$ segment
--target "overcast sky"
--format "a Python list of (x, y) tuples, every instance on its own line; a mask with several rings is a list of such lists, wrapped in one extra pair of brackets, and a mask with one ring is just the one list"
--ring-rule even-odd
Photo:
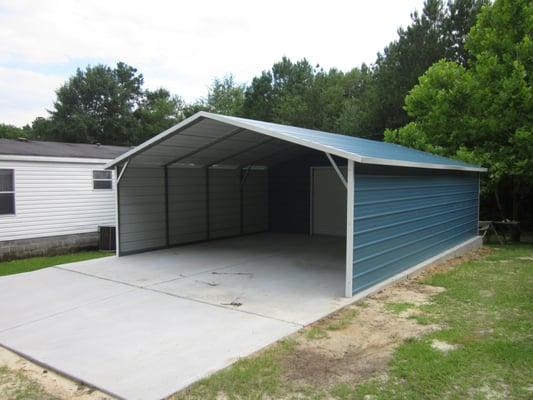
[(54, 91), (79, 67), (100, 63), (112, 65), (122, 60), (143, 72), (146, 86), (150, 88), (164, 87), (190, 102), (205, 95), (212, 78), (232, 73), (239, 82), (247, 82), (285, 55), (295, 60), (305, 57), (313, 64), (347, 70), (364, 62), (371, 63), (386, 44), (395, 39), (397, 27), (409, 25), (411, 11), (422, 8), (423, 0), (308, 0), (304, 1), (276, 0), (173, 1), (63, 0), (0, 0), (0, 122), (22, 126), (38, 116), (46, 116), (55, 97)]

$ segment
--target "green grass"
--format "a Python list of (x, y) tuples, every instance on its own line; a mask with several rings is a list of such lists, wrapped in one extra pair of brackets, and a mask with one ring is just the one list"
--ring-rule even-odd
[[(291, 365), (283, 362), (285, 356), (296, 350), (294, 344), (283, 343), (242, 361), (192, 386), (187, 390), (176, 395), (175, 399), (218, 399), (223, 394), (229, 399), (297, 398), (354, 400), (359, 399), (532, 399), (533, 393), (533, 261), (519, 258), (533, 256), (533, 245), (510, 246), (499, 246), (495, 252), (481, 259), (469, 261), (447, 271), (426, 277), (424, 283), (444, 287), (448, 290), (434, 296), (431, 303), (418, 307), (422, 314), (411, 317), (424, 324), (438, 324), (442, 329), (405, 342), (397, 348), (387, 369), (380, 372), (381, 378), (374, 378), (357, 385), (346, 382), (330, 388), (295, 387), (286, 377)], [(445, 353), (431, 347), (434, 338), (457, 346), (456, 350)], [(400, 312), (412, 306), (407, 303), (386, 306), (391, 312)], [(331, 320), (341, 327), (349, 318), (342, 312)], [(315, 331), (311, 335), (323, 334)]]
[[(415, 398), (434, 399), (499, 399), (532, 399), (533, 393), (533, 261), (519, 258), (533, 255), (533, 245), (516, 245), (503, 247), (481, 260), (470, 261), (446, 273), (437, 274), (426, 278), (425, 283), (445, 287), (446, 291), (435, 296), (432, 303), (421, 307), (426, 322), (440, 324), (444, 329), (425, 336), (421, 339), (408, 341), (398, 348), (390, 365), (389, 380), (385, 383), (375, 380), (352, 388), (340, 387), (338, 399), (358, 399), (371, 394), (377, 399)], [(430, 342), (435, 339), (459, 346), (456, 350), (446, 353), (433, 349)]]
[(406, 302), (402, 303), (386, 303), (385, 305), (385, 309), (396, 314), (399, 314), (411, 308), (415, 307), (416, 306), (412, 303)]
[(311, 327), (305, 331), (305, 335), (307, 339), (311, 340), (315, 340), (322, 339), (328, 337), (328, 336), (327, 332), (323, 329), (319, 327)]
[(282, 390), (280, 375), (281, 373), (281, 367), (277, 360), (285, 354), (293, 349), (295, 345), (294, 341), (290, 339), (280, 341), (277, 345), (262, 352), (260, 356), (245, 358), (238, 361), (231, 367), (217, 373), (209, 378), (194, 385), (194, 392), (190, 394), (187, 390), (172, 397), (177, 400), (193, 399), (217, 400), (220, 393), (225, 393), (230, 400), (239, 399), (262, 399), (266, 396), (272, 397), (280, 395)]
[(327, 330), (334, 331), (342, 330), (347, 328), (351, 323), (354, 318), (358, 315), (358, 311), (356, 309), (349, 308), (340, 311), (333, 316), (331, 321), (326, 327)]
[(47, 393), (38, 383), (24, 375), (23, 373), (11, 370), (4, 366), (0, 366), (0, 399), (19, 400), (57, 400), (59, 399)]
[(84, 252), (80, 252), (54, 256), (42, 257), (36, 257), (10, 261), (0, 262), (0, 276), (15, 274), (24, 272), (28, 272), (56, 265), (97, 258), (111, 255), (113, 253), (102, 251), (86, 251)]

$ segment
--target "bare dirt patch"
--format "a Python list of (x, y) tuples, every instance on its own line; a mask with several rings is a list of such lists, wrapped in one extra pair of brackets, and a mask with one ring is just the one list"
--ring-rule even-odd
[(44, 391), (52, 397), (60, 399), (85, 400), (109, 400), (114, 398), (108, 395), (71, 380), (35, 364), (0, 346), (0, 366), (4, 366), (15, 372), (19, 372), (42, 387)]
[[(427, 268), (348, 307), (307, 327), (298, 337), (296, 347), (281, 360), (283, 371), (282, 379), (295, 385), (318, 387), (331, 387), (340, 383), (356, 384), (364, 381), (371, 377), (382, 376), (392, 356), (393, 350), (406, 340), (419, 337), (429, 332), (441, 329), (439, 325), (419, 324), (414, 317), (421, 314), (419, 306), (429, 303), (434, 295), (443, 292), (445, 288), (421, 284), (422, 279), (429, 275), (446, 272), (463, 263), (482, 258), (495, 250), (482, 247), (463, 256), (454, 258)], [(342, 320), (342, 329), (331, 330), (327, 328)], [(313, 335), (306, 335), (309, 330), (313, 330)], [(326, 332), (320, 336), (315, 332)], [(399, 308), (400, 312), (393, 311)]]
[[(283, 380), (297, 385), (319, 387), (331, 387), (337, 384), (347, 382), (351, 384), (358, 383), (383, 372), (392, 356), (393, 350), (405, 340), (417, 337), (440, 328), (436, 325), (422, 325), (410, 317), (419, 313), (418, 306), (428, 303), (433, 295), (442, 292), (443, 288), (420, 284), (416, 280), (410, 279), (387, 288), (316, 323), (305, 329), (324, 330), (328, 335), (311, 340), (304, 333), (298, 338), (296, 347), (281, 360), (283, 368)], [(413, 306), (399, 314), (387, 310), (386, 305), (392, 303), (409, 303)], [(338, 319), (346, 321), (342, 330), (327, 330)]]
[(416, 277), (420, 278), (437, 273), (442, 273), (446, 272), (463, 263), (479, 259), (490, 254), (494, 253), (497, 249), (486, 247), (481, 247), (477, 249), (472, 251), (470, 251), (465, 255), (458, 257), (452, 258), (448, 260), (428, 267), (416, 274)]

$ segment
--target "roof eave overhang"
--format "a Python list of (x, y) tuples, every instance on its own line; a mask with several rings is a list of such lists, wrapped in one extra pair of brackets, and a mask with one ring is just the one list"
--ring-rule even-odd
[(186, 119), (174, 126), (157, 135), (140, 145), (116, 158), (105, 166), (106, 169), (110, 169), (128, 160), (134, 156), (152, 147), (192, 125), (206, 118), (250, 131), (259, 133), (316, 150), (326, 152), (330, 154), (365, 164), (412, 167), (417, 168), (467, 171), (480, 172), (487, 172), (486, 168), (455, 165), (436, 164), (412, 162), (379, 158), (365, 157), (309, 140), (302, 140), (286, 134), (268, 129), (258, 127), (240, 120), (234, 120), (221, 115), (201, 111)]
[(44, 162), (67, 163), (73, 163), (96, 164), (105, 164), (104, 167), (106, 167), (109, 162), (113, 160), (109, 158), (104, 159), (100, 158), (74, 157), (50, 156), (21, 155), (0, 154), (0, 161), (13, 161), (36, 162)]
[(366, 164), (380, 165), (393, 166), (403, 167), (418, 168), (433, 169), (450, 170), (465, 171), (474, 172), (487, 172), (487, 168), (472, 166), (451, 165), (431, 163), (422, 163), (378, 158), (368, 157), (362, 157), (361, 163)]

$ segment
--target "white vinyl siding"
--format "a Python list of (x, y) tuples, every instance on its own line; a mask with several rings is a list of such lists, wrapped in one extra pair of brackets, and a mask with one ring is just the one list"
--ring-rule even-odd
[(87, 163), (22, 161), (0, 161), (0, 169), (13, 169), (16, 193), (15, 202), (16, 215), (0, 215), (0, 241), (92, 232), (96, 232), (99, 225), (115, 225), (115, 209), (114, 190), (93, 190), (93, 170), (103, 168), (104, 164)]

